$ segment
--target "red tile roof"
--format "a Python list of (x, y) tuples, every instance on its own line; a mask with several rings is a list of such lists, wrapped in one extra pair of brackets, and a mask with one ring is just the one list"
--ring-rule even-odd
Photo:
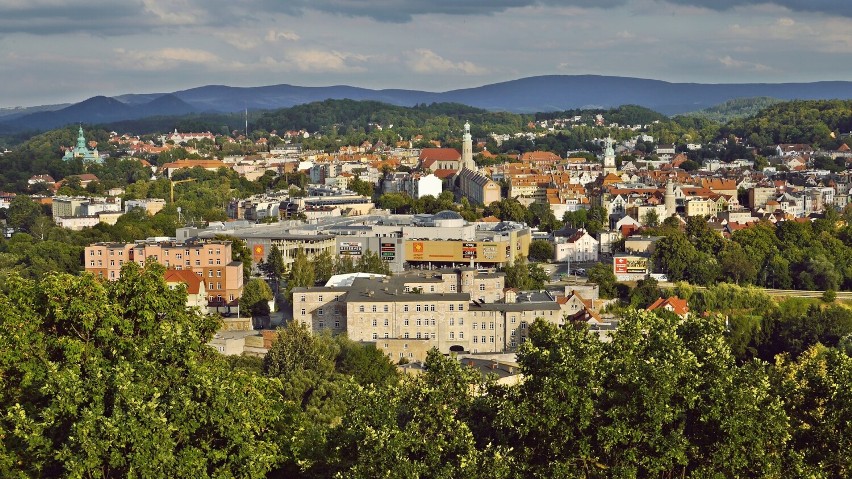
[(201, 279), (191, 270), (185, 270), (167, 269), (164, 274), (165, 282), (168, 283), (182, 283), (187, 285), (187, 294), (199, 294), (202, 283)]
[(683, 316), (689, 313), (689, 309), (687, 300), (679, 298), (676, 295), (665, 299), (659, 298), (645, 310), (651, 311), (668, 306), (670, 306), (672, 312), (679, 316)]
[(461, 159), (461, 155), (455, 148), (423, 148), (418, 159), (425, 163), (426, 160), (443, 161), (457, 161)]

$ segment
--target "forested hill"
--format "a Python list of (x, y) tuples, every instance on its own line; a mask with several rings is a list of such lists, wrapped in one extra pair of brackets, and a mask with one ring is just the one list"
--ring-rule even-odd
[(833, 100), (827, 101), (811, 100), (809, 101), (795, 101), (779, 103), (768, 107), (751, 117), (733, 120), (720, 130), (723, 135), (732, 134), (747, 140), (749, 144), (760, 147), (780, 143), (803, 143), (825, 148), (836, 148), (840, 142), (838, 133), (846, 133), (852, 131), (852, 100)]
[(762, 110), (772, 105), (783, 102), (783, 100), (769, 97), (756, 97), (752, 98), (742, 98), (732, 99), (712, 107), (684, 114), (685, 116), (705, 118), (722, 123), (725, 123), (735, 119), (753, 116)]
[(517, 131), (525, 126), (532, 116), (507, 113), (497, 113), (456, 103), (445, 103), (419, 104), (412, 107), (398, 106), (375, 101), (333, 100), (325, 100), (264, 113), (256, 120), (254, 128), (265, 130), (284, 130), (305, 129), (309, 131), (317, 131), (334, 126), (340, 129), (353, 128), (367, 128), (371, 123), (387, 127), (393, 125), (399, 127), (421, 127), (438, 118), (451, 118), (461, 122), (466, 121), (485, 127), (504, 127)]
[[(731, 99), (765, 96), (782, 99), (852, 99), (852, 81), (833, 81), (806, 83), (753, 84), (713, 84), (677, 83), (637, 78), (591, 75), (545, 75), (514, 80), (469, 88), (438, 92), (396, 89), (374, 90), (343, 85), (320, 87), (307, 87), (283, 84), (259, 87), (235, 87), (211, 85), (169, 93), (122, 95), (114, 98), (94, 97), (58, 110), (16, 115), (0, 122), (0, 132), (16, 132), (26, 129), (46, 130), (72, 122), (90, 123), (134, 119), (155, 115), (172, 115), (193, 112), (216, 112), (221, 113), (282, 108), (329, 99), (369, 100), (407, 106), (428, 103), (459, 103), (489, 110), (527, 113), (582, 108), (609, 108), (626, 104), (635, 104), (670, 115), (699, 110)], [(29, 107), (28, 111), (43, 110)]]

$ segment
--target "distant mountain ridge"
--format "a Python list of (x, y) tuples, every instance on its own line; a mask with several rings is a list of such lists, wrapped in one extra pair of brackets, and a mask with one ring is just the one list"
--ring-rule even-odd
[(226, 113), (250, 109), (270, 110), (330, 99), (374, 100), (401, 106), (412, 106), (419, 103), (454, 102), (489, 110), (522, 113), (557, 111), (586, 107), (611, 108), (626, 104), (635, 104), (669, 115), (698, 111), (736, 98), (771, 97), (783, 100), (803, 99), (852, 99), (852, 81), (829, 81), (806, 83), (778, 83), (720, 84), (672, 83), (659, 80), (593, 75), (546, 75), (519, 79), (476, 87), (439, 92), (396, 89), (376, 90), (343, 85), (320, 87), (309, 87), (284, 84), (258, 87), (234, 87), (222, 85), (209, 85), (170, 93), (128, 94), (111, 98), (99, 96), (53, 111), (44, 111), (7, 118), (0, 117), (0, 130), (48, 129), (78, 122), (93, 124), (135, 119), (158, 115), (173, 116), (204, 112)]

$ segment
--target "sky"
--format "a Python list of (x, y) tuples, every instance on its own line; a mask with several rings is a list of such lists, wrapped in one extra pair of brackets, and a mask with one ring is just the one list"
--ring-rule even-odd
[(391, 88), (444, 91), (539, 75), (599, 74), (657, 79), (673, 82), (722, 83), (763, 82), (770, 83), (852, 79), (852, 7), (846, 0), (221, 0), (0, 0), (0, 108), (75, 102), (97, 95), (170, 92), (206, 85), (255, 86), (281, 84), (308, 86), (349, 85), (374, 89)]

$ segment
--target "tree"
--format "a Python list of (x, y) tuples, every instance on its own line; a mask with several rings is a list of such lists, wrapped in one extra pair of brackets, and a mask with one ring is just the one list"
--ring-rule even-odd
[(378, 254), (370, 250), (366, 250), (358, 259), (355, 269), (360, 272), (388, 275), (391, 275), (388, 263), (382, 261)]
[(357, 177), (354, 177), (350, 182), (348, 188), (352, 191), (358, 194), (363, 196), (372, 197), (374, 192), (374, 184), (364, 181)]
[(652, 209), (647, 211), (647, 212), (642, 219), (642, 221), (645, 226), (653, 228), (659, 226), (660, 219), (656, 209)]
[(33, 227), (42, 215), (42, 211), (41, 206), (26, 195), (17, 195), (10, 202), (7, 214), (8, 225), (18, 231), (26, 232), (30, 232)]
[(783, 405), (790, 422), (789, 430), (792, 437), (788, 443), (785, 470), (795, 473), (798, 477), (848, 477), (852, 471), (852, 408), (852, 394), (847, 384), (852, 375), (852, 357), (842, 352), (816, 344), (795, 361), (783, 356), (779, 357), (772, 371), (772, 383), (776, 396), (784, 399)]
[(264, 269), (267, 275), (276, 281), (276, 285), (283, 278), (285, 266), (282, 253), (275, 243), (271, 247), (267, 256)]
[(617, 296), (616, 284), (617, 280), (611, 265), (603, 263), (597, 263), (588, 270), (588, 280), (593, 283), (597, 284), (599, 288), (599, 295), (603, 298), (613, 298)]
[(270, 427), (279, 415), (278, 405), (266, 399), (277, 393), (278, 383), (240, 370), (232, 370), (206, 346), (218, 325), (216, 319), (186, 308), (186, 292), (166, 286), (162, 267), (151, 262), (143, 269), (131, 261), (123, 267), (119, 281), (103, 282), (91, 276), (50, 275), (38, 282), (10, 278), (8, 292), (0, 296), (0, 348), (0, 376), (4, 381), (0, 393), (0, 428), (5, 432), (0, 439), (0, 474), (6, 477), (201, 477), (238, 475), (262, 478), (279, 460), (279, 439)]
[(324, 250), (315, 256), (312, 262), (314, 269), (316, 282), (319, 283), (325, 284), (332, 275), (335, 274), (334, 267), (335, 267), (334, 260), (329, 250)]
[(292, 290), (297, 287), (311, 287), (315, 285), (315, 273), (313, 268), (305, 253), (304, 248), (299, 248), (290, 269), (288, 277), (285, 296), (288, 302), (292, 302)]
[(249, 312), (255, 317), (260, 317), (269, 316), (270, 313), (269, 302), (274, 299), (274, 294), (266, 281), (260, 278), (253, 278), (245, 284), (240, 301), (241, 308)]
[(529, 250), (529, 256), (531, 260), (545, 262), (550, 261), (554, 259), (554, 246), (550, 241), (544, 240), (535, 240), (530, 243)]

